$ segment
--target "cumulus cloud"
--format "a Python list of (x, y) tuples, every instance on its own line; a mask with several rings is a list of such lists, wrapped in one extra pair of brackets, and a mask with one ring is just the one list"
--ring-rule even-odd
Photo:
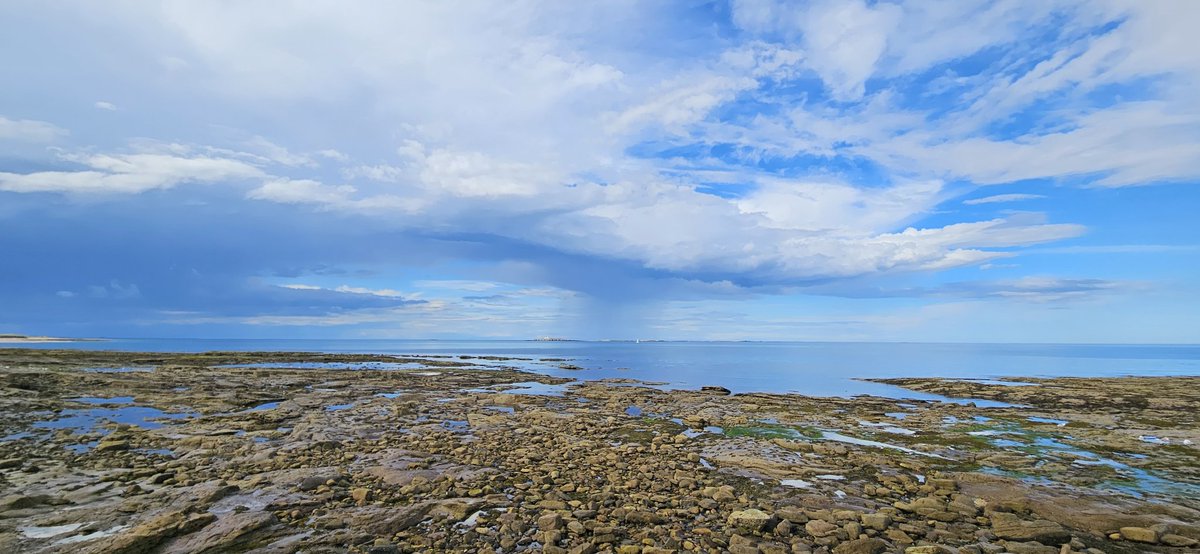
[(117, 106), (111, 102), (103, 101), (98, 101), (93, 104), (95, 108), (107, 111), (117, 111)]

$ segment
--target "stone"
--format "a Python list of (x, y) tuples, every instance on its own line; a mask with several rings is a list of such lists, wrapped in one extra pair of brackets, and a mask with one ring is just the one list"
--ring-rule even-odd
[(730, 502), (736, 500), (736, 496), (732, 487), (728, 486), (723, 486), (719, 487), (707, 487), (701, 491), (702, 495), (718, 502)]
[(729, 525), (734, 526), (740, 529), (751, 531), (758, 531), (764, 528), (772, 519), (771, 515), (757, 509), (749, 509), (745, 510), (734, 511), (728, 518)]
[(805, 530), (811, 535), (818, 538), (833, 535), (838, 531), (839, 527), (833, 524), (820, 520), (811, 520), (805, 524)]
[(372, 492), (369, 488), (358, 488), (350, 489), (350, 497), (357, 505), (362, 506), (371, 501), (372, 499)]
[(298, 484), (299, 491), (313, 491), (325, 484), (331, 477), (319, 475), (314, 475), (303, 478)]
[(551, 530), (558, 530), (563, 528), (564, 524), (563, 519), (559, 513), (549, 513), (543, 515), (538, 518), (537, 523), (538, 528), (544, 531)]
[(880, 554), (888, 550), (889, 546), (887, 542), (877, 538), (854, 539), (842, 543), (833, 549), (833, 554)]
[(910, 535), (904, 531), (899, 529), (889, 529), (883, 533), (885, 537), (894, 542), (903, 545), (909, 545), (914, 543), (914, 541)]
[(880, 531), (886, 530), (892, 524), (892, 519), (888, 514), (880, 513), (870, 513), (872, 514), (863, 513), (860, 518), (863, 525), (868, 528)]
[(124, 440), (103, 440), (98, 443), (94, 450), (97, 452), (118, 451), (128, 450), (130, 446), (129, 442)]
[(1158, 544), (1162, 538), (1162, 534), (1158, 529), (1141, 527), (1122, 527), (1119, 531), (1122, 538), (1131, 541), (1152, 544)]

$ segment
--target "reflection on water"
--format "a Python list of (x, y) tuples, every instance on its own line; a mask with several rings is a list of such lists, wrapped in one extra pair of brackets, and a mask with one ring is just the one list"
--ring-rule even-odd
[(153, 371), (154, 367), (132, 367), (128, 366), (126, 367), (97, 367), (85, 368), (81, 371), (92, 373), (118, 373), (141, 372), (149, 372)]
[(78, 434), (89, 433), (97, 430), (98, 426), (103, 423), (127, 424), (149, 429), (156, 429), (165, 426), (159, 420), (178, 420), (194, 416), (194, 413), (167, 413), (155, 408), (143, 406), (127, 406), (115, 408), (99, 408), (79, 410), (73, 409), (63, 410), (57, 419), (35, 422), (33, 428), (56, 430), (70, 430)]

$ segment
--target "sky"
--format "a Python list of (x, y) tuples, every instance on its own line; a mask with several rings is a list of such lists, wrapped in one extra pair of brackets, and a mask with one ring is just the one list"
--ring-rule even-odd
[(0, 332), (66, 336), (262, 338), (518, 338), (998, 342), (1200, 343), (1200, 48), (1200, 3), (1191, 0), (719, 1), (300, 2), (182, 1), (48, 2), (17, 0), (0, 4)]

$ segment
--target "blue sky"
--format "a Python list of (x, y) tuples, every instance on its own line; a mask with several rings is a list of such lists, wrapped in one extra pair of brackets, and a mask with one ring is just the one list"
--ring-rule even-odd
[(1200, 3), (1188, 1), (701, 1), (568, 3), (519, 0), (500, 4), (452, 1), (384, 3), (118, 2), (5, 2), (0, 19), (0, 331), (73, 336), (200, 337), (526, 338), (546, 335), (597, 338), (1200, 343), (1200, 57), (1194, 50)]

